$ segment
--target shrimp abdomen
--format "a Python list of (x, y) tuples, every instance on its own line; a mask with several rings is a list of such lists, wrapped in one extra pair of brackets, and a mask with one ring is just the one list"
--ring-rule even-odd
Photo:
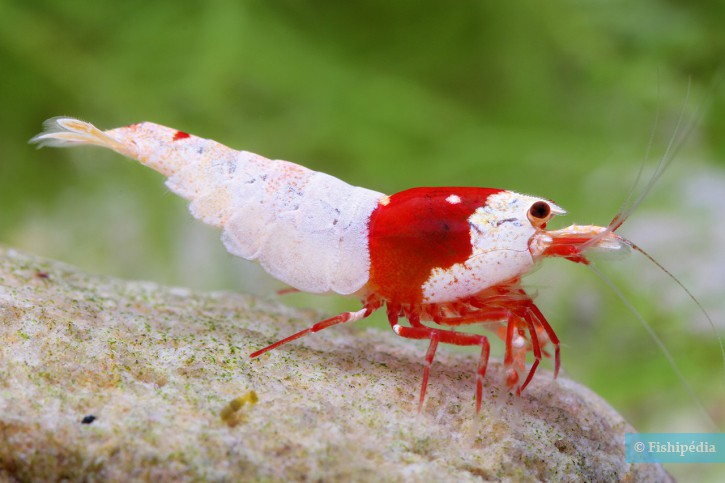
[(383, 194), (348, 184), (334, 177), (285, 161), (273, 160), (245, 151), (237, 151), (216, 142), (153, 123), (146, 122), (102, 132), (90, 124), (70, 118), (53, 118), (46, 123), (46, 130), (30, 141), (52, 146), (95, 145), (115, 150), (167, 176), (166, 186), (176, 194), (190, 201), (190, 211), (197, 219), (223, 229), (222, 240), (228, 251), (235, 255), (252, 260), (257, 259), (268, 273), (299, 290), (315, 293), (333, 291), (343, 294), (355, 293), (369, 280), (368, 220)]

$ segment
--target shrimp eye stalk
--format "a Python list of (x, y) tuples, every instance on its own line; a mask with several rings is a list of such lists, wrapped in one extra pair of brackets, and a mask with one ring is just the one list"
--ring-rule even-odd
[(547, 222), (551, 216), (551, 208), (547, 202), (541, 201), (537, 201), (530, 207), (527, 216), (529, 220), (535, 227), (540, 228), (544, 228)]

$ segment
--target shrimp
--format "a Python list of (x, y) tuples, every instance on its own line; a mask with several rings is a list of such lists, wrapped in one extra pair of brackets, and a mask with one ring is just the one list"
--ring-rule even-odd
[[(417, 187), (389, 195), (348, 184), (336, 178), (286, 161), (272, 160), (150, 122), (104, 131), (71, 117), (46, 120), (45, 131), (30, 140), (42, 146), (94, 145), (111, 149), (165, 175), (167, 188), (189, 201), (191, 215), (222, 230), (221, 240), (229, 253), (256, 261), (271, 275), (299, 291), (315, 293), (331, 292), (358, 297), (363, 308), (331, 317), (252, 353), (252, 359), (299, 338), (335, 325), (361, 320), (384, 307), (393, 332), (404, 338), (429, 340), (417, 409), (423, 409), (430, 371), (439, 343), (481, 348), (475, 379), (475, 412), (479, 413), (490, 348), (488, 336), (457, 331), (460, 326), (481, 324), (505, 342), (505, 384), (519, 395), (531, 381), (543, 356), (550, 356), (548, 346), (554, 347), (554, 378), (560, 370), (560, 342), (550, 324), (522, 285), (522, 278), (546, 258), (557, 257), (588, 265), (587, 253), (593, 251), (625, 255), (635, 245), (614, 233), (627, 216), (615, 217), (610, 226), (574, 225), (558, 230), (546, 230), (547, 222), (566, 211), (551, 201), (502, 189), (471, 187)], [(525, 359), (531, 351), (534, 360), (527, 372)]]

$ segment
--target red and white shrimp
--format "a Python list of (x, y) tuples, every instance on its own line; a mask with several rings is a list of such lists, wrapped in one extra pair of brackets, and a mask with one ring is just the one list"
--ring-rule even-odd
[[(114, 150), (165, 175), (169, 189), (190, 201), (190, 213), (201, 221), (222, 228), (222, 240), (229, 253), (251, 260), (257, 260), (268, 273), (298, 290), (315, 293), (334, 292), (359, 298), (363, 302), (361, 310), (339, 314), (252, 353), (253, 358), (303, 336), (342, 323), (360, 320), (384, 306), (393, 331), (402, 337), (429, 340), (418, 409), (423, 406), (431, 364), (439, 343), (480, 347), (481, 353), (476, 375), (476, 412), (480, 411), (483, 381), (489, 357), (489, 342), (487, 336), (456, 331), (455, 327), (483, 323), (505, 342), (506, 384), (520, 394), (532, 379), (547, 345), (553, 346), (556, 376), (560, 366), (559, 340), (547, 320), (521, 285), (521, 279), (545, 257), (561, 257), (587, 265), (586, 250), (626, 253), (633, 245), (613, 232), (625, 220), (619, 215), (609, 227), (573, 225), (560, 230), (546, 231), (547, 221), (566, 212), (548, 200), (500, 189), (465, 187), (434, 187), (409, 189), (390, 196), (346, 183), (334, 177), (285, 161), (273, 160), (149, 122), (103, 131), (88, 123), (69, 118), (55, 118), (46, 122), (46, 131), (30, 140), (44, 146), (96, 145)], [(527, 352), (533, 352), (534, 361), (527, 373), (525, 367)]]

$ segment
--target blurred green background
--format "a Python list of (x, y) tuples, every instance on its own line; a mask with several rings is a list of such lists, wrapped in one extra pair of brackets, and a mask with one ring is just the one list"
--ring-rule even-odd
[[(75, 2), (3, 0), (0, 9), (0, 243), (72, 263), (94, 272), (198, 288), (246, 291), (271, 297), (279, 285), (253, 264), (229, 257), (217, 240), (219, 234), (191, 219), (182, 200), (168, 194), (159, 175), (102, 150), (37, 150), (25, 143), (49, 116), (74, 115), (107, 129), (147, 119), (277, 159), (288, 159), (355, 184), (390, 193), (418, 185), (475, 185), (506, 188), (551, 198), (570, 211), (557, 227), (574, 222), (607, 224), (625, 198), (653, 139), (646, 167), (654, 167), (673, 135), (679, 113), (696, 123), (671, 168), (621, 232), (654, 254), (692, 289), (723, 329), (725, 260), (717, 243), (725, 238), (718, 203), (725, 203), (725, 96), (717, 72), (723, 67), (725, 7), (721, 2), (591, 1), (519, 2), (443, 1), (177, 1)], [(605, 397), (641, 431), (701, 430), (705, 422), (656, 345), (612, 293), (584, 267), (555, 259), (527, 279), (563, 343), (564, 371)], [(637, 257), (601, 265), (666, 341), (690, 384), (721, 427), (725, 426), (725, 371), (714, 336), (681, 293), (657, 268)], [(287, 302), (333, 311), (356, 306), (356, 301), (294, 295)]]

